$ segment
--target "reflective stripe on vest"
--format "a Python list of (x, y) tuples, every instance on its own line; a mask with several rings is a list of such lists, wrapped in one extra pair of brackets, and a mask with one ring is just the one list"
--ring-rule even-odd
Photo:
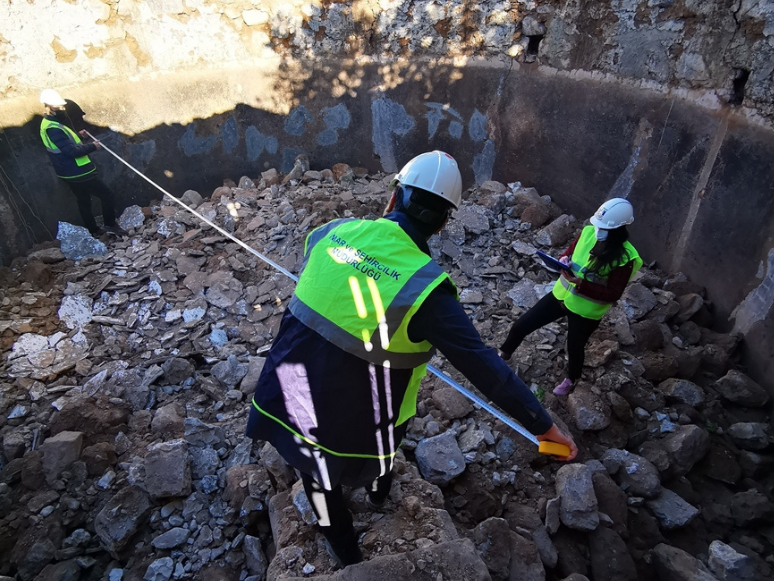
[[(595, 300), (579, 293), (575, 285), (563, 277), (559, 277), (551, 291), (557, 299), (563, 302), (567, 309), (586, 318), (598, 320), (611, 308), (612, 303)], [(589, 272), (588, 268), (592, 260), (590, 253), (597, 241), (593, 226), (586, 226), (580, 236), (572, 255), (571, 268), (575, 276), (599, 284), (606, 284), (610, 273), (613, 270), (609, 268), (600, 273)], [(629, 258), (629, 262), (633, 263), (631, 277), (641, 268), (643, 262), (635, 248), (627, 241), (624, 246)]]
[[(339, 220), (322, 226), (307, 237), (303, 270), (289, 307), (294, 316), (338, 347), (376, 365), (405, 369), (415, 368), (429, 361), (434, 351), (429, 342), (413, 343), (408, 336), (407, 327), (410, 319), (430, 292), (449, 277), (432, 259), (421, 251), (397, 223), (384, 219), (374, 220)], [(329, 297), (347, 297), (333, 302)]]
[[(47, 128), (54, 128), (62, 130), (74, 144), (80, 144), (82, 142), (79, 136), (67, 126), (55, 121), (43, 117), (40, 129), (40, 135), (45, 147), (50, 153), (58, 155), (62, 153), (60, 149), (56, 146), (47, 134)], [(91, 163), (90, 156), (86, 155), (75, 158), (76, 166), (81, 167)], [(68, 176), (69, 178), (80, 177), (89, 173), (93, 172), (96, 168), (90, 170), (76, 176)]]

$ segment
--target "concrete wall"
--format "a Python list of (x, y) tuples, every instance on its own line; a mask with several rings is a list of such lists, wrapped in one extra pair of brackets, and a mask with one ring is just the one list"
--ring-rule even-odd
[[(0, 7), (0, 132), (0, 257), (4, 263), (55, 231), (57, 219), (79, 221), (70, 195), (54, 176), (38, 138), (40, 88), (55, 87), (87, 114), (84, 123), (129, 161), (174, 194), (193, 187), (206, 195), (226, 178), (255, 177), (268, 166), (288, 171), (297, 153), (306, 152), (316, 170), (341, 162), (392, 172), (418, 151), (442, 148), (458, 157), (467, 186), (489, 179), (533, 185), (581, 218), (612, 194), (629, 197), (638, 209), (633, 238), (644, 256), (707, 286), (722, 328), (745, 331), (753, 370), (760, 378), (773, 370), (770, 343), (774, 281), (771, 183), (774, 136), (774, 1), (674, 0), (419, 2), (355, 0), (344, 3), (186, 0), (116, 1), (12, 1)], [(103, 152), (94, 156), (105, 179), (120, 196), (121, 205), (146, 201), (160, 194)]]

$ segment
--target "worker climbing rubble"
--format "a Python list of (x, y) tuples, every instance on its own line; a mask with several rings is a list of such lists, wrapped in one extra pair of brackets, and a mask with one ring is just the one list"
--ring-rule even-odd
[(247, 433), (251, 438), (270, 441), (289, 464), (298, 470), (321, 529), (335, 558), (344, 566), (360, 562), (362, 556), (341, 486), (368, 486), (368, 498), (373, 506), (383, 505), (390, 491), (393, 461), (411, 418), (415, 415), (417, 392), (427, 364), (436, 348), (483, 393), (541, 438), (570, 446), (570, 454), (563, 460), (573, 460), (578, 450), (570, 437), (557, 427), (526, 385), (501, 360), (494, 349), (486, 347), (458, 300), (456, 288), (448, 275), (431, 259), (426, 240), (443, 229), (452, 210), (460, 207), (462, 187), (457, 162), (445, 152), (433, 151), (415, 157), (396, 175), (384, 218), (375, 220), (337, 219), (314, 230), (306, 239), (303, 270), (256, 386)]

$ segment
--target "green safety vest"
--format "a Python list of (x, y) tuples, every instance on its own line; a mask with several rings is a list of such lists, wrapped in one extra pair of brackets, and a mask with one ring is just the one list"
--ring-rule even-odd
[[(557, 299), (563, 302), (568, 310), (586, 318), (600, 320), (611, 307), (613, 303), (603, 302), (585, 296), (578, 292), (575, 284), (560, 276), (553, 288), (552, 292)], [(591, 272), (587, 269), (592, 261), (590, 253), (597, 242), (593, 226), (586, 226), (583, 230), (573, 252), (570, 266), (575, 276), (595, 283), (606, 284), (610, 273), (613, 269), (608, 267), (599, 272)], [(641, 267), (643, 262), (635, 248), (627, 241), (623, 244), (629, 257), (628, 261), (615, 267), (619, 267), (633, 261), (632, 277)]]
[[(82, 143), (79, 135), (67, 126), (55, 121), (48, 119), (44, 117), (41, 123), (40, 130), (40, 136), (48, 152), (57, 155), (62, 154), (61, 150), (57, 147), (49, 137), (47, 133), (47, 129), (53, 127), (61, 130), (76, 144)], [(74, 159), (77, 166), (80, 167), (88, 165), (92, 163), (88, 154)], [(63, 179), (70, 179), (80, 177), (96, 171), (96, 167), (92, 166), (89, 170), (77, 175), (58, 176)]]
[(415, 414), (416, 400), (420, 382), (426, 373), (426, 365), (434, 353), (432, 345), (426, 341), (415, 343), (408, 337), (408, 324), (430, 292), (445, 280), (451, 280), (446, 272), (418, 247), (398, 224), (387, 219), (369, 220), (344, 219), (331, 222), (314, 230), (306, 239), (302, 274), (288, 307), (296, 318), (338, 347), (372, 364), (399, 369), (414, 369), (397, 422), (401, 424)]

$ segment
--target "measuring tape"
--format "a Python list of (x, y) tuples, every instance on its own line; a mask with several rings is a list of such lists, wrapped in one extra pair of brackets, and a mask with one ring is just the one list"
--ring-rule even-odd
[[(473, 402), (537, 446), (540, 454), (562, 457), (567, 457), (570, 453), (569, 446), (549, 441), (540, 441), (522, 426), (470, 391), (431, 364), (427, 364), (427, 370), (436, 376)], [(188, 206), (135, 168), (101, 142), (99, 142), (101, 147), (173, 201), (211, 227), (243, 248), (247, 251), (285, 275), (295, 282), (298, 282), (298, 277), (289, 271), (251, 247)], [(95, 141), (99, 141), (92, 134), (86, 131), (87, 135)]]

